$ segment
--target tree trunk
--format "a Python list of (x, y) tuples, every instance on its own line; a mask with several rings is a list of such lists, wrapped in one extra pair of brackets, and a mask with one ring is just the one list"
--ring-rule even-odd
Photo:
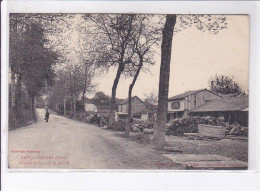
[(84, 117), (85, 119), (85, 111), (86, 113), (85, 106), (85, 96), (86, 90), (84, 90), (83, 93), (83, 107)]
[(140, 59), (140, 63), (132, 82), (129, 87), (128, 98), (128, 112), (127, 123), (125, 131), (125, 135), (128, 136), (129, 136), (129, 133), (131, 129), (131, 126), (132, 112), (131, 100), (132, 96), (132, 90), (138, 77), (138, 76), (143, 65), (142, 59)]
[(131, 83), (129, 87), (128, 98), (128, 112), (127, 123), (125, 131), (125, 134), (128, 138), (130, 133), (131, 127), (131, 120), (132, 116), (131, 113), (132, 115), (131, 107), (132, 109), (131, 97), (133, 85)]
[(113, 86), (112, 88), (112, 92), (110, 106), (110, 111), (109, 122), (109, 126), (111, 127), (115, 120), (115, 116), (116, 104), (116, 91), (117, 87), (121, 74), (123, 70), (123, 65), (119, 65), (116, 76), (114, 80)]
[(32, 96), (31, 99), (31, 107), (32, 117), (34, 121), (38, 120), (36, 118), (35, 105), (35, 96)]
[(167, 15), (165, 25), (163, 31), (162, 43), (161, 48), (161, 64), (160, 71), (159, 90), (158, 103), (156, 125), (154, 132), (153, 144), (154, 148), (158, 149), (162, 149), (164, 148), (165, 138), (165, 131), (167, 119), (168, 96), (169, 83), (170, 69), (171, 55), (172, 39), (174, 28), (176, 21), (176, 15)]
[(71, 99), (70, 113), (70, 117), (72, 117), (73, 113), (73, 96)]
[(73, 97), (74, 111), (74, 120), (76, 117), (76, 102), (75, 97)]
[(16, 90), (15, 100), (16, 114), (16, 120), (17, 118), (20, 122), (21, 121), (23, 112), (22, 107), (22, 84), (21, 75), (18, 75), (17, 79)]
[(15, 106), (15, 76), (14, 71), (13, 73), (11, 69), (11, 78), (10, 91), (9, 96), (10, 94), (10, 106), (9, 111), (10, 111), (9, 115), (9, 119), (10, 125), (11, 127), (15, 127), (16, 125), (16, 121)]
[(64, 116), (66, 116), (66, 99), (64, 97), (63, 107), (64, 105)]
[(132, 25), (134, 17), (133, 13), (132, 15), (130, 15), (129, 27), (127, 31), (127, 35), (126, 36), (121, 44), (121, 49), (122, 49), (120, 53), (120, 58), (118, 67), (116, 77), (115, 77), (112, 89), (111, 101), (110, 106), (110, 107), (109, 126), (111, 127), (115, 120), (116, 101), (116, 91), (117, 87), (121, 74), (124, 70), (124, 63), (125, 51), (127, 47), (127, 42), (129, 39), (130, 34), (131, 36), (132, 29)]
[(83, 119), (85, 122), (86, 116), (85, 103), (85, 95), (86, 91), (84, 89), (83, 94), (83, 113), (84, 117), (83, 115), (84, 119)]

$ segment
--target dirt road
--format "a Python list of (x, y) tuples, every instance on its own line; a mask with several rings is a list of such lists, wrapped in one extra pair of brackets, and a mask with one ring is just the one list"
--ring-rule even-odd
[(45, 109), (37, 109), (38, 121), (32, 125), (9, 132), (9, 168), (43, 168), (88, 169), (179, 169), (180, 167), (175, 164), (170, 160), (163, 156), (157, 151), (153, 149), (148, 145), (143, 145), (117, 136), (115, 132), (106, 130), (101, 128), (78, 121), (72, 120), (52, 113), (47, 124), (44, 119)]

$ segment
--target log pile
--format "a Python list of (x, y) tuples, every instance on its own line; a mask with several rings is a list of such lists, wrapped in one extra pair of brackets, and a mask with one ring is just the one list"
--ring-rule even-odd
[(242, 136), (248, 137), (248, 127), (245, 127), (240, 125), (236, 123), (229, 125), (226, 126), (226, 133), (227, 135)]
[[(86, 117), (86, 122), (93, 124), (103, 125), (107, 125), (109, 120), (109, 117), (107, 116), (102, 115), (98, 114), (91, 114)], [(102, 118), (102, 122), (101, 124), (101, 120)]]
[(198, 131), (198, 124), (212, 125), (215, 126), (224, 126), (226, 129), (226, 135), (245, 136), (249, 135), (248, 134), (248, 128), (240, 125), (236, 123), (230, 125), (226, 122), (225, 122), (223, 117), (209, 117), (211, 116), (203, 117), (196, 116), (194, 117), (188, 117), (176, 119), (167, 124), (166, 133), (166, 135), (173, 135), (180, 136), (184, 134), (185, 133), (197, 133)]
[(140, 119), (133, 119), (132, 122), (132, 127), (133, 131), (139, 131), (144, 132), (145, 129), (153, 129), (154, 125), (151, 121), (150, 123), (149, 120), (145, 121), (144, 121)]
[[(209, 116), (205, 117), (201, 117), (197, 116), (193, 117), (187, 116), (189, 117), (175, 119), (168, 123), (166, 129), (166, 135), (182, 136), (185, 133), (198, 133), (198, 124), (201, 124), (217, 126), (224, 126), (226, 129), (226, 135), (235, 136), (242, 136), (247, 137), (248, 135), (248, 127), (246, 127), (242, 126), (237, 123), (232, 124), (230, 125), (226, 122), (225, 122), (223, 117), (211, 117)], [(131, 124), (132, 128), (132, 130), (136, 132), (140, 132), (144, 133), (151, 134), (153, 133), (154, 123), (149, 121), (150, 120), (144, 121), (140, 119), (133, 119)], [(101, 115), (97, 114), (91, 114), (85, 118), (88, 123), (106, 126), (108, 125), (109, 118), (104, 116), (102, 116), (102, 125), (101, 122)], [(126, 127), (126, 122), (124, 121), (118, 121), (113, 124), (112, 129), (116, 131), (124, 131)]]

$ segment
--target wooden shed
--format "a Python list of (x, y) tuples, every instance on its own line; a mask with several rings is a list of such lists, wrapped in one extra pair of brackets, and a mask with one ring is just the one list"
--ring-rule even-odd
[(248, 96), (240, 96), (242, 97), (238, 97), (224, 98), (211, 101), (205, 104), (195, 108), (190, 111), (192, 115), (199, 116), (207, 116), (220, 117), (220, 116), (224, 117), (226, 122), (232, 123), (236, 122), (244, 126), (248, 126), (248, 105), (249, 103)]

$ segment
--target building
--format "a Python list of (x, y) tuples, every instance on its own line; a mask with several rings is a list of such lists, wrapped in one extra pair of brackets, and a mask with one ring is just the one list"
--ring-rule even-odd
[(198, 90), (195, 90), (186, 92), (172, 97), (168, 99), (168, 121), (173, 119), (182, 117), (188, 115), (191, 110), (204, 104), (206, 104), (213, 100), (219, 99), (223, 98), (223, 97), (213, 92), (206, 89), (202, 89)]
[(202, 105), (195, 108), (190, 111), (192, 115), (197, 116), (203, 116), (224, 117), (226, 122), (233, 123), (235, 122), (240, 124), (244, 126), (248, 126), (248, 109), (249, 101), (248, 96), (238, 96), (234, 97), (229, 97), (213, 100), (208, 103)]
[(90, 112), (97, 113), (98, 111), (96, 106), (92, 103), (85, 103), (85, 110), (86, 112)]
[[(139, 97), (135, 96), (131, 98), (131, 104), (132, 112), (131, 110), (132, 115), (138, 113), (139, 113), (146, 110), (146, 105)], [(127, 118), (128, 110), (128, 102), (129, 104), (128, 98), (118, 103), (118, 108), (116, 114), (116, 120), (121, 119), (125, 119)]]
[(88, 102), (89, 103), (85, 103), (85, 111), (88, 112), (93, 113), (102, 114), (106, 116), (108, 116), (110, 113), (110, 105), (100, 104), (96, 104)]
[(108, 116), (110, 113), (110, 105), (102, 104), (95, 104), (95, 105), (97, 109), (97, 113), (99, 114), (103, 114), (104, 116)]

